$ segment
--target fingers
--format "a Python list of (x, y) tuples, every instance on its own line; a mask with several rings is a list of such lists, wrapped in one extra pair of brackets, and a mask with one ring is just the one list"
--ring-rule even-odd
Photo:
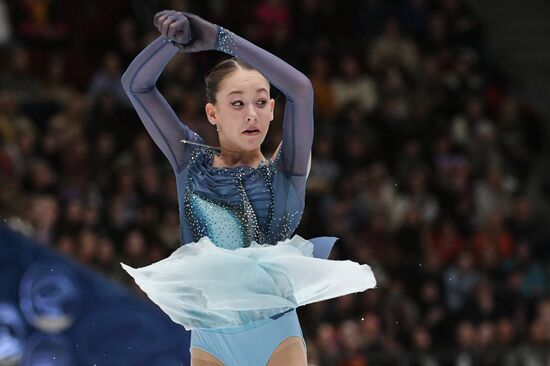
[(167, 36), (171, 39), (177, 40), (176, 42), (185, 44), (191, 42), (191, 36), (190, 25), (188, 19), (184, 16), (180, 16), (177, 20), (169, 25), (168, 30)]
[(166, 15), (166, 17), (165, 18), (161, 18), (160, 27), (160, 32), (163, 37), (167, 37), (167, 34), (168, 28), (172, 21), (172, 19), (170, 15)]
[(169, 27), (177, 18), (177, 15), (172, 12), (160, 17), (159, 22), (160, 20), (160, 31), (163, 37), (168, 37), (168, 33)]
[[(159, 27), (160, 22), (160, 18), (171, 12), (171, 10), (163, 10), (165, 11), (161, 11), (155, 14), (153, 23), (156, 28), (160, 30), (160, 25)], [(163, 19), (164, 21), (164, 18)]]
[(154, 23), (155, 27), (159, 30), (162, 36), (167, 37), (169, 36), (170, 26), (181, 18), (182, 16), (181, 14), (173, 10), (167, 10), (159, 12), (155, 15), (154, 19)]

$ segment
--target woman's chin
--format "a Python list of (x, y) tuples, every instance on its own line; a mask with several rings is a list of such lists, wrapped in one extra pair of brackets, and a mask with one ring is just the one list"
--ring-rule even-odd
[(251, 152), (259, 150), (261, 146), (260, 144), (245, 144), (247, 145), (243, 145), (242, 147), (244, 151), (251, 151)]
[(241, 147), (246, 150), (253, 150), (258, 149), (261, 145), (265, 137), (260, 135), (254, 135), (252, 136), (244, 136), (246, 137), (241, 140)]

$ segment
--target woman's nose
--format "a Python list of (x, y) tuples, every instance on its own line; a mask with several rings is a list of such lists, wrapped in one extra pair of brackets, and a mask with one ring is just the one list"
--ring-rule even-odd
[(250, 106), (248, 109), (246, 119), (247, 122), (254, 121), (257, 119), (257, 114), (253, 106)]

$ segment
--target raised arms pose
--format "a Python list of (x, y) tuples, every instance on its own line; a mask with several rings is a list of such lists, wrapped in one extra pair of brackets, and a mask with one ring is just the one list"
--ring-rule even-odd
[(143, 123), (156, 143), (169, 160), (174, 169), (179, 172), (189, 159), (189, 155), (186, 151), (186, 145), (181, 143), (182, 139), (199, 142), (200, 138), (181, 122), (156, 87), (156, 81), (166, 65), (178, 52), (196, 52), (208, 50), (217, 50), (238, 57), (261, 73), (276, 87), (283, 92), (286, 98), (285, 111), (283, 122), (283, 139), (281, 148), (282, 168), (287, 174), (294, 176), (306, 176), (308, 172), (313, 135), (313, 90), (309, 79), (303, 74), (284, 61), (241, 37), (221, 27), (211, 23), (193, 14), (170, 11), (164, 11), (155, 15), (155, 25), (162, 35), (145, 48), (133, 61), (123, 75), (122, 83)]
[[(170, 162), (176, 174), (183, 245), (165, 259), (138, 269), (121, 264), (153, 301), (176, 322), (191, 330), (192, 365), (271, 365), (303, 366), (307, 365), (303, 337), (295, 309), (300, 306), (375, 287), (374, 275), (368, 266), (349, 261), (326, 260), (335, 239), (326, 237), (307, 240), (293, 234), (299, 223), (305, 204), (305, 187), (310, 163), (313, 134), (313, 93), (311, 84), (306, 76), (279, 58), (225, 29), (193, 14), (164, 10), (155, 16), (154, 24), (161, 34), (134, 59), (122, 77), (123, 85), (146, 129)], [(215, 49), (234, 57), (215, 66), (206, 79), (206, 115), (209, 122), (216, 125), (220, 142), (219, 152), (205, 146), (204, 141), (180, 121), (156, 87), (156, 82), (164, 67), (178, 52), (196, 52)], [(286, 96), (282, 141), (269, 164), (264, 163), (261, 146), (273, 117), (274, 102), (269, 93), (270, 82)]]

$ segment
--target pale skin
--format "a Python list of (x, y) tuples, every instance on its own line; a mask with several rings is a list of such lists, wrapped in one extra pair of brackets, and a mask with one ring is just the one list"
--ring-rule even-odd
[[(206, 103), (205, 110), (208, 121), (217, 127), (221, 150), (221, 155), (213, 157), (213, 167), (230, 167), (247, 165), (256, 168), (264, 158), (260, 148), (268, 131), (270, 123), (273, 119), (273, 114), (275, 103), (274, 99), (270, 98), (269, 83), (263, 75), (255, 70), (238, 69), (230, 74), (221, 82), (220, 87), (216, 95), (216, 103)], [(284, 339), (274, 351), (269, 359), (268, 366), (307, 366), (307, 360), (305, 344), (301, 338), (295, 336)], [(200, 349), (191, 348), (191, 366), (217, 366), (224, 364), (209, 353)], [(259, 131), (252, 134), (243, 133), (244, 131), (253, 129)]]
[[(221, 151), (220, 156), (215, 156), (213, 165), (217, 167), (230, 167), (244, 165), (256, 167), (264, 158), (260, 148), (269, 128), (269, 124), (273, 119), (273, 112), (275, 104), (274, 99), (270, 98), (268, 81), (256, 70), (237, 69), (226, 77), (220, 84), (220, 88), (216, 94), (216, 103), (206, 103), (205, 110), (209, 122), (217, 127)], [(248, 135), (242, 132), (255, 128), (259, 133)]]

